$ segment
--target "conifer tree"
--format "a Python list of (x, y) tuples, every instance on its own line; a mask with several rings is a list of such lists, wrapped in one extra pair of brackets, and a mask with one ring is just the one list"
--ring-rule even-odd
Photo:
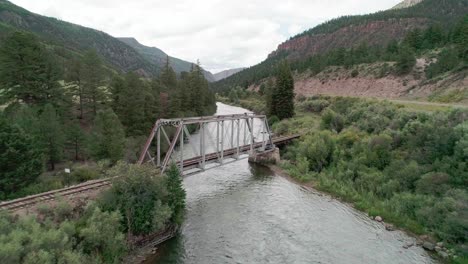
[(166, 61), (162, 71), (160, 75), (160, 79), (161, 83), (165, 86), (166, 89), (172, 89), (176, 88), (177, 84), (177, 77), (175, 72), (171, 66), (170, 64), (170, 60), (169, 56), (166, 56)]
[(62, 160), (65, 140), (65, 135), (63, 131), (63, 127), (55, 108), (51, 105), (47, 104), (42, 111), (39, 116), (39, 128), (40, 132), (39, 141), (43, 148), (45, 152), (45, 156), (50, 170), (54, 170), (56, 163)]
[(115, 113), (110, 108), (105, 110), (99, 111), (95, 118), (94, 125), (90, 139), (90, 148), (92, 156), (95, 160), (108, 159), (114, 162), (118, 161), (124, 156), (125, 138), (125, 134), (123, 126)]
[(43, 170), (43, 157), (41, 149), (38, 145), (36, 140), (17, 125), (10, 122), (0, 112), (0, 199), (3, 199), (12, 193), (17, 191), (31, 183), (33, 183)]
[(95, 50), (91, 50), (86, 52), (83, 58), (82, 81), (83, 88), (86, 99), (86, 103), (84, 105), (85, 108), (88, 108), (93, 117), (97, 114), (99, 104), (106, 99), (102, 87), (104, 83), (104, 72), (103, 65), (102, 61), (98, 55)]
[(273, 115), (273, 111), (274, 112), (272, 103), (274, 88), (274, 83), (272, 78), (269, 78), (265, 86), (265, 97), (266, 103), (267, 115)]
[(288, 62), (284, 59), (279, 65), (277, 70), (276, 81), (276, 85), (272, 93), (271, 105), (271, 114), (277, 116), (280, 120), (294, 116), (294, 81)]
[(79, 118), (82, 119), (84, 118), (84, 112), (85, 94), (84, 87), (82, 83), (83, 75), (83, 62), (79, 59), (72, 59), (69, 64), (67, 68), (66, 77), (65, 75), (66, 80), (71, 86), (73, 91), (73, 95), (78, 98), (79, 106)]
[(84, 149), (85, 140), (86, 138), (84, 133), (78, 122), (74, 122), (69, 124), (66, 126), (66, 132), (67, 142), (72, 151), (75, 162), (76, 161), (80, 160), (84, 154), (85, 150)]
[(400, 53), (398, 57), (396, 67), (397, 73), (401, 75), (408, 74), (412, 70), (416, 63), (416, 59), (414, 54), (410, 47), (406, 46), (403, 46), (400, 51)]
[(56, 106), (60, 104), (63, 94), (62, 88), (58, 82), (61, 77), (60, 71), (54, 62), (52, 55), (45, 50), (39, 41), (34, 35), (24, 32), (14, 32), (4, 40), (0, 48), (0, 78), (1, 88), (3, 91), (0, 95), (0, 102), (19, 101), (35, 105), (43, 105), (50, 103)]
[(172, 163), (167, 172), (166, 171), (167, 179), (166, 184), (168, 192), (168, 204), (172, 211), (171, 222), (181, 224), (183, 220), (184, 213), (185, 207), (185, 200), (186, 194), (182, 184), (182, 178), (176, 164)]

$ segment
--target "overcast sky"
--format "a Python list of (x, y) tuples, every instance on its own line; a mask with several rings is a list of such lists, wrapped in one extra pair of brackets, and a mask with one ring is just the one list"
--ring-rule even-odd
[(199, 59), (203, 67), (213, 72), (231, 68), (251, 66), (265, 59), (267, 55), (288, 38), (327, 20), (344, 15), (369, 13), (390, 8), (402, 0), (228, 0), (88, 0), (12, 0), (12, 2), (33, 12), (104, 31), (116, 37), (134, 37), (144, 45), (158, 47), (172, 56), (194, 62)]

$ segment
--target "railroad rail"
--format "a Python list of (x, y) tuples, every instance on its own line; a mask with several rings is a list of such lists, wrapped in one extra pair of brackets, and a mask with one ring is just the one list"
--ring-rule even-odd
[[(61, 189), (54, 190), (17, 199), (3, 202), (0, 203), (0, 210), (6, 210), (13, 211), (30, 207), (38, 203), (53, 200), (59, 197), (66, 197), (92, 190), (103, 188), (112, 184), (112, 178), (107, 178), (105, 179), (93, 180)], [(282, 136), (273, 138), (272, 140), (275, 145), (281, 145), (300, 137), (300, 135), (293, 135), (289, 136)], [(183, 161), (183, 168), (190, 168), (196, 166), (204, 159), (200, 156), (189, 159)], [(224, 150), (224, 155), (227, 157), (237, 155), (237, 148)], [(218, 159), (217, 153), (213, 153), (205, 155), (205, 161), (212, 161)], [(243, 151), (250, 149), (250, 145), (241, 147)], [(180, 166), (180, 161), (176, 163)], [(262, 144), (261, 142), (255, 144)]]

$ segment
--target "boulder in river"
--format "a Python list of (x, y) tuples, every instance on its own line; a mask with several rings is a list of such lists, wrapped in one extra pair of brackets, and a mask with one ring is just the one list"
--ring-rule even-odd
[(407, 244), (406, 242), (404, 246), (403, 244), (403, 248), (407, 249), (413, 246), (415, 244), (412, 242), (407, 242)]
[(443, 251), (439, 251), (438, 254), (440, 256), (444, 259), (445, 259), (449, 258), (449, 254)]
[(422, 246), (425, 249), (430, 251), (434, 251), (435, 249), (435, 245), (433, 243), (426, 241), (425, 241)]
[(378, 222), (382, 222), (383, 220), (381, 216), (376, 216), (374, 220)]
[(385, 229), (388, 231), (394, 231), (395, 229), (393, 225), (391, 224), (385, 224)]

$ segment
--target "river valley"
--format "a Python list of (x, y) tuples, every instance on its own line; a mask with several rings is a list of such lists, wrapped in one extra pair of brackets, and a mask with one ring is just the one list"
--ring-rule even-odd
[[(276, 174), (268, 168), (250, 164), (245, 159), (184, 178), (184, 184), (187, 194), (187, 215), (179, 235), (159, 247), (156, 255), (149, 258), (146, 263), (196, 263), (209, 264), (232, 263), (365, 263), (437, 263), (422, 248), (414, 246), (407, 249), (402, 247), (407, 244), (415, 243), (415, 239), (400, 231), (386, 231), (383, 224), (373, 221), (365, 214), (329, 196), (316, 191), (311, 191)], [(224, 114), (245, 113), (247, 110), (218, 103), (217, 115)]]

